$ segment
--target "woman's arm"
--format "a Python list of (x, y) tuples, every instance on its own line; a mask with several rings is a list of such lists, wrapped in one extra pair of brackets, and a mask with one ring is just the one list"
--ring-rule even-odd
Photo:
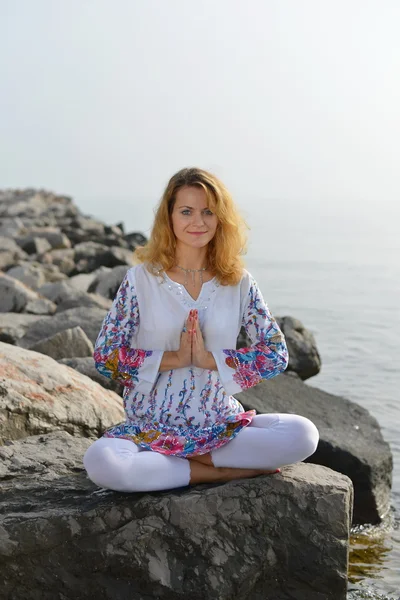
[(243, 314), (242, 323), (252, 343), (250, 347), (238, 349), (225, 349), (212, 353), (223, 385), (227, 394), (234, 394), (254, 386), (264, 379), (272, 378), (286, 369), (288, 362), (288, 352), (284, 336), (276, 321), (270, 312), (265, 302), (254, 278), (250, 276), (250, 284)]
[[(160, 369), (164, 352), (156, 350), (147, 350), (130, 347), (132, 340), (139, 326), (140, 317), (139, 308), (135, 287), (133, 269), (129, 269), (121, 284), (115, 297), (111, 308), (104, 320), (103, 324), (95, 344), (94, 357), (96, 367), (100, 373), (142, 393), (150, 393)], [(164, 360), (165, 371), (174, 361), (174, 357), (166, 356)], [(175, 353), (165, 353), (170, 356)]]

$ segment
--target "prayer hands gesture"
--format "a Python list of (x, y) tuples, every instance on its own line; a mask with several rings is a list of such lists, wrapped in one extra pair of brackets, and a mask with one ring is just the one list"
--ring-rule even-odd
[(181, 344), (178, 353), (179, 360), (181, 367), (190, 366), (192, 365), (199, 368), (208, 369), (216, 369), (216, 365), (212, 354), (205, 349), (203, 336), (200, 328), (197, 309), (193, 309), (189, 313), (184, 329), (181, 334)]

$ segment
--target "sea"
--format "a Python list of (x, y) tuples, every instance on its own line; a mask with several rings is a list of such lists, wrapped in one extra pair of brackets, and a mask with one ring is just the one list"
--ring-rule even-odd
[[(347, 398), (362, 405), (378, 420), (385, 440), (390, 444), (394, 460), (392, 506), (389, 516), (381, 526), (354, 531), (350, 551), (349, 600), (365, 598), (372, 600), (400, 599), (400, 365), (400, 237), (398, 231), (400, 224), (400, 210), (395, 203), (380, 201), (342, 201), (275, 200), (259, 198), (237, 198), (237, 203), (250, 228), (248, 249), (245, 259), (247, 269), (254, 275), (273, 314), (298, 318), (314, 335), (322, 361), (321, 372), (305, 383)], [(149, 236), (153, 213), (152, 202), (114, 201), (112, 214), (105, 209), (99, 216), (99, 207), (105, 204), (96, 202), (88, 211), (110, 223), (123, 221), (127, 231), (139, 231)]]

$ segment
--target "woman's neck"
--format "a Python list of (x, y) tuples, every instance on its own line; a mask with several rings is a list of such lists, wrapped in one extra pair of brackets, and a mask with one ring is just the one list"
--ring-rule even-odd
[(189, 249), (182, 251), (177, 250), (175, 256), (175, 264), (184, 269), (193, 269), (197, 270), (206, 268), (208, 267), (207, 260), (207, 249)]

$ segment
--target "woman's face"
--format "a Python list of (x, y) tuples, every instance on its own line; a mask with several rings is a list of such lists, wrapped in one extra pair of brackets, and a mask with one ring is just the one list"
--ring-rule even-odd
[(178, 241), (187, 246), (201, 248), (207, 245), (214, 236), (218, 225), (218, 220), (216, 216), (207, 206), (207, 197), (203, 188), (195, 186), (192, 187), (186, 186), (177, 191), (174, 208), (171, 216), (173, 231)]

